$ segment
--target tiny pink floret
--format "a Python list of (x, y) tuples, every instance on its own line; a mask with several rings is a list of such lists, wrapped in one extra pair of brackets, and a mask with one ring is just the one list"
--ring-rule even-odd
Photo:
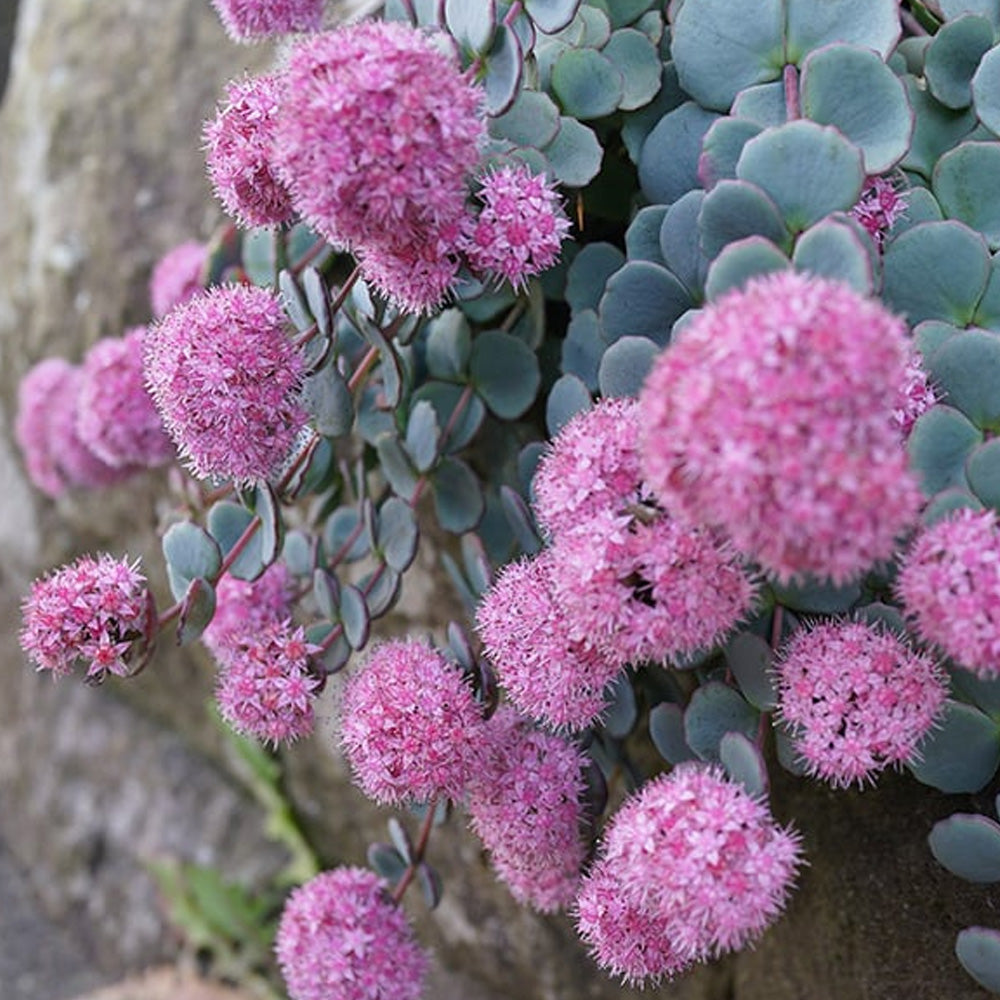
[(273, 35), (319, 30), (322, 23), (324, 0), (211, 0), (228, 35), (233, 41), (243, 43), (259, 41)]
[(429, 964), (427, 954), (418, 946), (403, 910), (390, 899), (383, 880), (367, 869), (343, 867), (322, 873), (292, 892), (283, 910), (274, 948), (291, 1000), (420, 1000)]
[(238, 579), (228, 574), (222, 577), (216, 585), (216, 609), (211, 622), (201, 636), (203, 642), (218, 660), (223, 660), (233, 641), (243, 636), (255, 634), (264, 627), (287, 620), (291, 616), (295, 586), (294, 579), (283, 562), (274, 562), (257, 580), (250, 582)]
[(388, 641), (374, 648), (364, 665), (347, 680), (343, 695), (340, 742), (362, 792), (378, 803), (397, 805), (409, 802), (425, 802), (438, 797), (456, 800), (462, 796), (469, 778), (482, 762), (484, 721), (470, 686), (459, 671), (428, 643), (413, 639)]
[(148, 647), (155, 625), (155, 607), (144, 577), (137, 565), (102, 554), (100, 558), (84, 557), (33, 583), (30, 594), (24, 601), (21, 646), (38, 670), (47, 670), (56, 675), (69, 675), (80, 661), (87, 665), (87, 679), (102, 680), (109, 673), (127, 677)]
[(948, 689), (945, 674), (930, 657), (916, 653), (890, 632), (860, 622), (820, 624), (799, 630), (781, 652), (774, 666), (779, 688), (779, 715), (793, 737), (793, 746), (811, 774), (840, 787), (871, 780), (887, 766), (917, 760), (920, 741), (931, 731), (943, 708)]
[(993, 510), (975, 511), (966, 509), (951, 514), (919, 533), (901, 562), (896, 588), (906, 614), (922, 639), (936, 646), (956, 663), (984, 680), (1000, 677), (1000, 528)]
[(884, 176), (875, 176), (867, 178), (858, 201), (851, 210), (851, 214), (864, 228), (869, 234), (877, 247), (881, 250), (889, 233), (895, 224), (906, 212), (910, 192), (898, 188), (892, 179)]

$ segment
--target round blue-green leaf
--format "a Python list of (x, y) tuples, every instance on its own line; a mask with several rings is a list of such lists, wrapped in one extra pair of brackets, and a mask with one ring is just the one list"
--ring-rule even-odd
[(242, 260), (243, 268), (253, 284), (264, 287), (273, 287), (277, 279), (277, 244), (278, 236), (276, 230), (271, 228), (263, 229), (257, 228), (244, 234), (242, 245)]
[(686, 0), (676, 16), (673, 26), (672, 56), (676, 64), (681, 86), (704, 107), (727, 111), (737, 93), (750, 85), (777, 79), (785, 62), (784, 45), (785, 3), (781, 0)]
[(400, 594), (402, 577), (399, 573), (386, 566), (381, 566), (372, 574), (366, 574), (361, 581), (361, 586), (366, 595), (366, 602), (370, 617), (375, 619), (387, 613), (394, 605)]
[(624, 83), (623, 93), (618, 105), (619, 109), (625, 111), (635, 110), (647, 104), (656, 94), (661, 86), (662, 64), (657, 49), (645, 34), (635, 29), (623, 28), (613, 33), (601, 52), (620, 72)]
[(955, 20), (965, 14), (975, 14), (986, 18), (998, 33), (1000, 33), (1000, 9), (997, 5), (995, 0), (939, 0), (939, 6), (947, 21)]
[[(548, 95), (534, 90), (522, 89), (511, 107), (503, 114), (488, 120), (490, 136), (507, 139), (519, 146), (530, 146), (540, 149), (552, 141), (560, 130), (560, 117), (558, 108)], [(472, 8), (478, 5), (470, 4)]]
[(491, 42), (497, 21), (495, 0), (479, 0), (475, 3), (470, 3), (466, 0), (444, 0), (444, 20), (450, 34), (463, 46), (475, 52), (483, 51)]
[(965, 223), (985, 236), (993, 250), (1000, 246), (1000, 200), (997, 196), (997, 180), (1000, 175), (1000, 142), (964, 142), (940, 158), (933, 172), (933, 192), (946, 215)]
[(573, 261), (568, 272), (565, 295), (566, 300), (574, 314), (584, 310), (596, 310), (603, 294), (607, 280), (625, 264), (626, 258), (619, 249), (610, 243), (596, 242), (584, 246)]
[(281, 557), (288, 570), (295, 576), (311, 576), (315, 567), (317, 545), (313, 543), (313, 538), (304, 531), (296, 529), (286, 534)]
[(664, 760), (673, 765), (686, 761), (698, 759), (696, 755), (687, 744), (684, 732), (684, 715), (682, 709), (676, 704), (664, 702), (654, 707), (649, 714), (649, 731), (653, 744)]
[[(223, 557), (227, 556), (254, 519), (254, 515), (241, 505), (228, 501), (219, 501), (209, 510), (206, 523), (208, 531), (216, 541)], [(256, 580), (263, 572), (265, 567), (262, 557), (260, 533), (258, 529), (252, 536), (228, 570), (228, 574), (237, 579), (248, 581)]]
[(720, 181), (726, 179), (736, 179), (736, 165), (746, 143), (760, 133), (764, 127), (755, 122), (736, 117), (724, 117), (716, 120), (710, 127), (704, 138), (698, 168), (698, 174), (705, 188), (709, 190)]
[(692, 305), (688, 292), (672, 273), (664, 267), (647, 261), (629, 261), (608, 280), (599, 305), (598, 313), (605, 338), (611, 343), (625, 336), (646, 337), (662, 346), (667, 343), (673, 322)]
[(801, 777), (809, 773), (807, 765), (797, 748), (795, 738), (782, 727), (776, 725), (773, 729), (775, 744), (776, 755), (779, 763), (785, 770), (794, 775)]
[(561, 358), (561, 369), (565, 374), (577, 376), (591, 392), (597, 390), (600, 361), (608, 344), (603, 337), (597, 314), (591, 309), (576, 314), (570, 321), (562, 347)]
[(1000, 335), (988, 331), (970, 330), (949, 340), (927, 360), (935, 387), (943, 391), (945, 402), (962, 411), (980, 430), (1000, 430), (1000, 394), (997, 390), (1000, 385)]
[(759, 749), (754, 741), (741, 732), (728, 732), (722, 738), (719, 745), (719, 759), (729, 778), (733, 781), (743, 786), (749, 795), (757, 800), (764, 797), (768, 794), (769, 782), (767, 768)]
[(611, 27), (609, 15), (598, 2), (582, 4), (574, 21), (562, 35), (563, 40), (568, 40), (573, 47), (599, 49), (605, 45), (611, 34)]
[(909, 102), (915, 113), (915, 125), (910, 148), (900, 164), (903, 168), (917, 172), (929, 180), (938, 158), (968, 135), (976, 127), (976, 116), (971, 109), (955, 110), (947, 108), (935, 99), (914, 77), (907, 75), (903, 80)]
[(895, 47), (901, 35), (898, 0), (824, 0), (820, 3), (809, 0), (789, 0), (788, 11), (785, 60), (797, 64), (811, 51), (833, 43), (855, 44), (872, 49), (885, 60)]
[(659, 347), (648, 338), (628, 336), (621, 339), (607, 349), (602, 359), (599, 374), (599, 384), (602, 395), (606, 397), (636, 397), (659, 351)]
[(183, 600), (191, 581), (197, 578), (214, 579), (221, 568), (222, 558), (219, 546), (214, 538), (200, 526), (190, 521), (183, 521), (170, 526), (162, 540), (162, 549), (167, 566), (170, 588), (176, 601)]
[(974, 448), (983, 441), (982, 434), (961, 412), (949, 406), (937, 404), (920, 416), (914, 425), (907, 442), (910, 467), (918, 477), (922, 491), (927, 497), (953, 486), (965, 487), (965, 465)]
[(523, 55), (518, 38), (513, 31), (502, 24), (496, 32), (492, 46), (485, 61), (486, 73), (483, 83), (487, 113), (491, 115), (500, 115), (511, 106), (518, 92), (521, 80), (523, 65)]
[(629, 676), (623, 673), (606, 691), (606, 706), (602, 718), (602, 725), (613, 738), (624, 739), (632, 731), (638, 716), (635, 694)]
[(406, 451), (418, 472), (425, 473), (434, 465), (439, 453), (440, 431), (437, 422), (436, 412), (432, 404), (425, 399), (415, 403), (408, 418), (404, 443)]
[(415, 515), (409, 504), (397, 497), (390, 497), (379, 510), (377, 524), (377, 547), (389, 567), (397, 573), (405, 572), (412, 562), (415, 556), (419, 539), (419, 531)]
[(968, 927), (959, 933), (956, 940), (955, 953), (966, 972), (982, 986), (993, 993), (1000, 993), (1000, 932), (989, 928), (979, 927)]
[(542, 149), (558, 181), (569, 187), (582, 188), (594, 178), (600, 170), (603, 154), (603, 149), (594, 131), (574, 118), (561, 116), (558, 134)]
[(549, 394), (546, 405), (546, 425), (550, 436), (554, 437), (570, 419), (578, 413), (590, 409), (593, 403), (589, 389), (579, 378), (570, 374), (564, 374), (556, 381)]
[(845, 221), (827, 218), (804, 232), (797, 241), (791, 260), (796, 270), (847, 283), (862, 295), (871, 295), (874, 290), (874, 276), (871, 257), (868, 249), (852, 226)]
[(338, 557), (349, 562), (362, 558), (368, 551), (368, 540), (362, 527), (359, 511), (354, 507), (343, 506), (338, 508), (328, 517), (324, 527), (323, 538), (326, 555), (331, 561)]
[(986, 18), (974, 15), (965, 15), (942, 26), (933, 38), (926, 52), (924, 73), (930, 92), (945, 106), (955, 109), (967, 107), (972, 101), (971, 81), (984, 54), (994, 45), (994, 28)]
[(924, 187), (915, 186), (908, 189), (906, 210), (905, 214), (896, 219), (887, 236), (891, 240), (897, 237), (910, 228), (925, 222), (942, 221), (944, 217), (939, 204), (930, 190)]
[(573, 19), (580, 5), (580, 0), (524, 0), (524, 6), (528, 14), (539, 30), (548, 34), (552, 34), (565, 28)]
[(344, 378), (333, 365), (328, 365), (316, 374), (304, 379), (301, 394), (303, 405), (312, 418), (317, 432), (327, 437), (337, 437), (350, 433), (354, 420), (354, 411), (352, 395)]
[(745, 181), (725, 180), (719, 182), (704, 198), (698, 218), (701, 248), (706, 257), (713, 260), (729, 244), (751, 236), (760, 236), (786, 249), (791, 248), (791, 239), (776, 205), (758, 186)]
[(860, 583), (853, 583), (837, 586), (827, 581), (808, 578), (784, 585), (772, 580), (771, 586), (778, 603), (797, 612), (804, 612), (814, 614), (842, 614), (851, 609), (859, 600), (861, 593)]
[(986, 288), (977, 305), (973, 320), (974, 325), (993, 330), (1000, 330), (1000, 254), (994, 254), (991, 263), (991, 268)]
[(443, 311), (428, 324), (426, 347), (426, 360), (429, 372), (437, 378), (458, 378), (464, 375), (471, 351), (471, 329), (465, 316), (460, 309), (449, 309)]
[(281, 506), (273, 487), (268, 483), (257, 484), (254, 493), (254, 509), (262, 524), (255, 534), (260, 538), (260, 557), (265, 566), (269, 566), (280, 554), (284, 538), (284, 525)]
[(946, 704), (943, 721), (919, 746), (919, 759), (906, 765), (919, 781), (946, 793), (971, 793), (979, 791), (987, 785), (993, 777), (1000, 762), (1000, 731), (997, 724), (977, 708), (949, 700)]
[[(463, 398), (463, 387), (452, 383), (431, 381), (421, 386), (414, 394), (412, 398), (414, 405), (421, 400), (428, 400), (436, 409), (438, 426), (443, 429), (451, 424), (454, 412)], [(458, 451), (467, 445), (477, 433), (485, 417), (485, 407), (479, 397), (475, 395), (465, 403), (465, 407), (454, 423), (450, 434), (441, 444), (446, 451)]]
[(670, 206), (662, 220), (659, 237), (661, 255), (667, 267), (687, 289), (692, 299), (700, 299), (709, 262), (700, 248), (698, 237), (698, 221), (705, 194), (703, 190), (693, 190), (688, 192)]
[(776, 128), (768, 129), (746, 143), (737, 165), (737, 177), (755, 184), (766, 192), (779, 208), (789, 229), (798, 233), (833, 212), (849, 210), (858, 199), (865, 177), (861, 152), (835, 129), (805, 120), (797, 120)]
[(965, 332), (956, 326), (937, 320), (927, 320), (917, 325), (913, 331), (913, 340), (922, 358), (927, 358), (951, 338)]
[(786, 98), (783, 81), (777, 81), (744, 88), (735, 98), (730, 113), (736, 118), (757, 125), (762, 128), (783, 125), (787, 120)]
[(564, 112), (573, 117), (582, 120), (604, 117), (614, 111), (622, 100), (624, 93), (624, 82), (622, 73), (609, 59), (595, 49), (585, 48), (571, 48), (562, 53), (553, 67), (551, 82), (552, 89)]
[(833, 126), (863, 152), (865, 173), (872, 175), (885, 172), (903, 157), (908, 150), (914, 126), (914, 116), (908, 102), (904, 85), (876, 54), (868, 48), (836, 44), (811, 52), (803, 64), (800, 91), (802, 113), (815, 122)]
[(993, 132), (1000, 135), (1000, 44), (984, 55), (972, 80), (971, 85), (976, 115), (983, 124)]
[(608, 5), (612, 27), (616, 29), (621, 28), (636, 21), (654, 5), (655, 0), (613, 0)]
[(911, 326), (927, 319), (939, 319), (963, 327), (970, 322), (987, 284), (991, 263), (986, 243), (981, 235), (959, 222), (950, 220), (923, 224), (911, 228), (889, 243), (883, 258), (883, 296), (890, 308), (905, 314)]
[(983, 510), (982, 505), (978, 499), (961, 487), (950, 487), (934, 495), (921, 514), (921, 522), (926, 526), (930, 526), (947, 517), (959, 510)]
[(931, 852), (940, 864), (959, 877), (974, 883), (988, 883), (1000, 881), (1000, 824), (989, 818), (978, 814), (956, 813), (936, 823), (928, 837)]
[(531, 556), (542, 548), (542, 541), (537, 529), (532, 512), (519, 494), (509, 486), (503, 485), (500, 489), (500, 497), (504, 513), (511, 528), (523, 552)]
[(344, 635), (352, 649), (361, 649), (367, 641), (370, 631), (370, 619), (364, 596), (358, 588), (352, 585), (346, 585), (341, 588), (339, 614), (339, 618), (344, 628)]
[(756, 734), (760, 714), (735, 690), (722, 683), (712, 681), (698, 688), (693, 694), (684, 715), (684, 728), (686, 741), (693, 751), (703, 760), (719, 760), (719, 744), (727, 732), (739, 732), (751, 738)]
[(665, 114), (679, 107), (690, 98), (679, 88), (673, 63), (669, 61), (663, 65), (661, 84), (659, 91), (651, 102), (638, 110), (624, 113), (621, 128), (621, 136), (631, 161), (638, 166), (642, 147), (649, 134)]
[(726, 663), (736, 680), (745, 698), (754, 706), (763, 711), (769, 711), (778, 703), (771, 666), (772, 658), (770, 646), (760, 637), (748, 632), (741, 632), (726, 644), (725, 651)]
[(732, 243), (711, 263), (705, 284), (705, 294), (709, 301), (716, 299), (730, 289), (742, 287), (750, 278), (787, 269), (791, 266), (788, 259), (777, 246), (762, 237), (754, 236)]
[(667, 206), (659, 205), (651, 205), (639, 210), (630, 224), (625, 235), (627, 260), (645, 260), (662, 265), (666, 263), (660, 246), (660, 233), (667, 210)]
[(478, 479), (464, 462), (450, 458), (444, 460), (432, 476), (431, 483), (437, 517), (440, 524), (445, 530), (458, 534), (471, 530), (477, 525), (485, 509), (485, 503)]
[(177, 630), (178, 644), (184, 646), (199, 638), (213, 619), (216, 608), (216, 592), (212, 585), (205, 579), (198, 577), (190, 581), (184, 596), (181, 610), (178, 620)]
[(512, 420), (522, 415), (534, 401), (541, 379), (537, 356), (525, 343), (513, 335), (500, 331), (493, 330), (481, 333), (473, 342), (469, 369), (472, 382), (477, 392), (492, 412), (501, 419)]
[(698, 165), (703, 138), (712, 124), (719, 116), (692, 102), (688, 102), (663, 116), (646, 138), (639, 159), (639, 179), (643, 192), (651, 202), (669, 204), (675, 201), (688, 191), (700, 186), (698, 175)]
[(390, 431), (378, 437), (375, 444), (382, 473), (395, 493), (407, 501), (412, 497), (417, 487), (420, 476), (396, 432)]
[(903, 72), (911, 74), (918, 77), (923, 75), (926, 52), (932, 40), (932, 36), (925, 35), (921, 36), (911, 36), (902, 39), (897, 46), (893, 58), (902, 57), (904, 68)]
[(983, 504), (1000, 511), (1000, 438), (993, 438), (974, 450), (967, 460), (966, 474), (970, 487)]

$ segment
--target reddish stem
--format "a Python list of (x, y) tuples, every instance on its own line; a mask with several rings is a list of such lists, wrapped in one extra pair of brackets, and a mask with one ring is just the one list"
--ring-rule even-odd
[(310, 247), (295, 263), (290, 266), (290, 270), (293, 275), (297, 276), (314, 260), (326, 249), (327, 243), (321, 239), (317, 239)]
[(353, 393), (358, 387), (373, 367), (378, 358), (379, 354), (377, 347), (370, 346), (358, 366), (352, 374), (348, 384), (349, 391)]
[(392, 892), (392, 899), (398, 905), (415, 876), (419, 865), (422, 861), (428, 845), (434, 821), (437, 805), (437, 798), (433, 797), (427, 804), (427, 811), (422, 823), (416, 844), (415, 844), (410, 863)]
[[(471, 384), (467, 384), (458, 400), (452, 413), (441, 435), (440, 442), (442, 449), (453, 431), (468, 405), (473, 395), (473, 388)], [(428, 476), (422, 475), (418, 482), (409, 501), (410, 507), (416, 507), (429, 481)]]
[(796, 120), (801, 117), (798, 82), (798, 69), (792, 64), (787, 64), (784, 68), (783, 77), (786, 112), (786, 117), (788, 121)]
[(510, 28), (515, 20), (520, 15), (522, 8), (521, 0), (514, 0), (514, 3), (512, 4), (504, 18), (503, 23), (505, 27)]

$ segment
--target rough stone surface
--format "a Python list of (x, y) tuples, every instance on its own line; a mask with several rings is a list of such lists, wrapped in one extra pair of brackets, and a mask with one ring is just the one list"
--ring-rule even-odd
[[(31, 576), (82, 551), (107, 547), (144, 556), (161, 594), (165, 586), (154, 534), (163, 482), (153, 477), (115, 492), (45, 504), (26, 485), (9, 433), (17, 381), (31, 364), (52, 353), (78, 359), (93, 340), (147, 319), (146, 282), (152, 261), (180, 240), (207, 236), (218, 218), (203, 177), (198, 132), (228, 77), (264, 66), (268, 51), (229, 46), (206, 0), (22, 0), (10, 82), (0, 117), (0, 527), (0, 678), (0, 832), (47, 910), (82, 943), (88, 960), (111, 972), (137, 968), (171, 954), (176, 941), (165, 925), (142, 860), (165, 854), (219, 866), (229, 875), (260, 882), (283, 860), (260, 832), (261, 816), (227, 774), (224, 747), (203, 709), (211, 688), (211, 670), (198, 651), (164, 649), (141, 679), (96, 690), (31, 675), (17, 650), (18, 603)], [(951, 951), (955, 933), (968, 923), (993, 924), (995, 900), (988, 891), (963, 885), (934, 866), (924, 841), (933, 819), (970, 805), (889, 777), (880, 790), (834, 795), (814, 786), (779, 783), (776, 808), (781, 819), (797, 818), (811, 861), (789, 914), (754, 952), (720, 963), (674, 986), (641, 994), (680, 1000), (825, 1000), (831, 998), (969, 1000), (983, 995), (960, 972)], [(482, 853), (458, 814), (433, 838), (429, 859), (445, 874), (446, 894), (437, 912), (425, 919), (419, 898), (407, 899), (423, 939), (439, 953), (430, 996), (440, 1000), (594, 1000), (641, 995), (606, 981), (578, 946), (568, 918), (539, 919), (519, 908), (492, 879)], [(326, 695), (321, 732), (287, 756), (289, 791), (327, 863), (360, 863), (371, 839), (383, 839), (386, 816), (351, 789), (343, 762), (332, 751), (337, 681)], [(400, 617), (425, 630), (453, 613), (441, 575), (424, 562), (409, 587)]]

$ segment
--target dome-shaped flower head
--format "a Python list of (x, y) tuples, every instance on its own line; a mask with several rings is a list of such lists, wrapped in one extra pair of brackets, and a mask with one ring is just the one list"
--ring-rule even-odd
[(600, 858), (618, 881), (625, 900), (649, 917), (649, 926), (666, 939), (682, 961), (699, 961), (742, 947), (756, 939), (781, 913), (801, 861), (798, 835), (775, 824), (765, 802), (752, 798), (742, 786), (726, 779), (719, 769), (698, 764), (681, 764), (669, 774), (649, 782), (623, 805), (606, 829)]
[(143, 348), (145, 326), (128, 330), (124, 338), (105, 338), (93, 345), (84, 359), (77, 405), (76, 431), (82, 442), (104, 463), (119, 468), (128, 466), (152, 468), (167, 463), (177, 452), (163, 428), (162, 422), (143, 381)]
[(468, 218), (462, 248), (472, 269), (500, 281), (505, 279), (516, 288), (525, 286), (529, 278), (545, 271), (556, 263), (570, 224), (557, 193), (544, 175), (534, 174), (527, 165), (505, 166), (487, 173), (479, 179), (478, 197), (482, 204), (479, 214)]
[(65, 492), (69, 485), (59, 468), (58, 459), (60, 448), (52, 436), (51, 427), (54, 414), (63, 407), (66, 389), (75, 367), (62, 358), (50, 358), (37, 363), (21, 380), (18, 391), (18, 408), (15, 423), (15, 438), (22, 453), (29, 478), (38, 489), (51, 498), (57, 498)]
[(275, 135), (276, 160), (298, 210), (315, 230), (334, 243), (351, 249), (364, 245), (419, 243), (427, 236), (459, 223), (465, 211), (466, 177), (477, 165), (481, 140), (485, 135), (481, 91), (425, 33), (400, 23), (366, 21), (310, 37), (293, 48), (283, 80), (285, 91)]
[(162, 318), (173, 308), (200, 293), (204, 288), (202, 277), (208, 256), (208, 246), (195, 241), (187, 241), (175, 247), (162, 257), (153, 269), (149, 288), (152, 312), (157, 319)]
[(216, 194), (227, 212), (244, 228), (276, 225), (290, 220), (294, 215), (290, 194), (275, 174), (272, 162), (273, 133), (279, 106), (280, 88), (276, 77), (265, 75), (227, 84), (226, 102), (214, 119), (206, 123), (204, 131), (208, 172)]
[(112, 466), (96, 454), (79, 435), (79, 422), (81, 393), (84, 383), (82, 368), (74, 366), (62, 386), (55, 406), (49, 417), (50, 454), (54, 455), (60, 472), (69, 486), (91, 489), (116, 485), (139, 470), (135, 465)]
[(155, 627), (155, 605), (138, 565), (103, 554), (100, 558), (84, 557), (33, 583), (29, 596), (24, 601), (21, 646), (38, 670), (49, 670), (58, 675), (68, 675), (81, 660), (87, 666), (87, 679), (102, 680), (108, 672), (121, 676), (129, 674), (149, 647)]
[(947, 684), (942, 670), (928, 657), (914, 652), (893, 634), (865, 623), (824, 623), (797, 632), (782, 651), (774, 667), (778, 678), (780, 718), (792, 733), (795, 750), (811, 774), (842, 787), (870, 780), (888, 765), (915, 760), (919, 742), (931, 730), (947, 696)]
[(921, 531), (902, 561), (896, 585), (904, 610), (921, 638), (935, 645), (958, 664), (986, 681), (1000, 676), (1000, 529), (994, 511), (961, 510)]
[(309, 655), (319, 649), (306, 641), (303, 629), (286, 621), (248, 627), (243, 633), (230, 636), (223, 652), (217, 692), (217, 699), (222, 717), (238, 732), (274, 744), (293, 740), (311, 733), (314, 721), (312, 698), (320, 680), (309, 672)]
[(272, 35), (296, 32), (316, 31), (321, 27), (324, 0), (211, 0), (228, 35), (233, 41), (242, 43), (258, 41)]
[(571, 639), (599, 650), (607, 660), (620, 666), (682, 657), (712, 645), (727, 633), (750, 611), (756, 590), (733, 547), (709, 531), (692, 527), (659, 513), (647, 521), (603, 511), (558, 535), (551, 549), (551, 575), (553, 599), (564, 618)]
[(637, 402), (632, 399), (604, 398), (591, 409), (577, 414), (566, 423), (553, 440), (540, 461), (533, 481), (534, 509), (541, 525), (553, 536), (582, 522), (600, 512), (624, 513), (641, 501), (642, 486), (638, 450)]
[(322, 873), (292, 892), (284, 907), (276, 938), (276, 954), (291, 1000), (420, 1000), (428, 967), (428, 957), (416, 942), (403, 910), (391, 900), (380, 877), (365, 869), (344, 867)]
[(232, 285), (212, 289), (179, 306), (147, 332), (145, 352), (145, 382), (170, 434), (188, 465), (200, 477), (225, 477), (241, 482), (265, 480), (283, 459), (308, 418), (298, 397), (305, 367), (301, 356), (286, 334), (284, 314), (279, 300), (270, 291), (252, 286)]
[(898, 431), (892, 425), (892, 412), (906, 378), (909, 349), (904, 324), (877, 302), (864, 299), (844, 284), (787, 271), (751, 280), (742, 290), (731, 291), (699, 313), (656, 361), (640, 396), (640, 446), (646, 483), (671, 514), (721, 529), (741, 551), (783, 582), (810, 575), (843, 583), (892, 555), (897, 536), (912, 523), (921, 504), (919, 489), (909, 471)]
[(576, 894), (585, 852), (581, 836), (582, 806), (586, 760), (580, 750), (562, 737), (540, 731), (511, 708), (503, 707), (486, 723), (487, 762), (470, 783), (466, 803), (473, 828), (491, 854), (494, 868), (517, 900), (542, 912), (551, 912), (570, 903)]
[(591, 646), (570, 637), (565, 616), (553, 600), (551, 576), (551, 550), (543, 549), (537, 556), (507, 565), (483, 598), (477, 610), (477, 628), (488, 656), (512, 702), (522, 713), (557, 728), (578, 729), (590, 725), (605, 708), (605, 690), (621, 671), (621, 665), (613, 662)]
[(874, 176), (867, 179), (858, 201), (851, 210), (851, 215), (863, 226), (879, 249), (883, 248), (886, 237), (898, 219), (905, 214), (909, 196), (909, 191), (898, 189), (891, 178), (883, 176)]
[(413, 639), (388, 641), (376, 647), (360, 670), (351, 676), (344, 687), (340, 741), (361, 790), (380, 805), (430, 801), (434, 797), (460, 798), (472, 773), (482, 764), (484, 720), (470, 688), (459, 671), (429, 644)]
[(598, 861), (591, 869), (581, 885), (573, 907), (579, 934), (591, 950), (594, 959), (601, 968), (632, 986), (643, 987), (657, 984), (664, 978), (669, 980), (689, 970), (694, 961), (679, 952), (666, 932), (660, 915), (645, 909), (632, 900), (622, 883), (619, 872), (605, 861)]
[(914, 349), (911, 353), (906, 369), (905, 381), (900, 390), (892, 416), (893, 424), (904, 439), (908, 437), (917, 419), (937, 402), (937, 398), (926, 371), (923, 366), (919, 352)]
[(283, 562), (275, 562), (256, 580), (251, 582), (240, 580), (228, 574), (222, 577), (216, 585), (216, 609), (211, 621), (202, 634), (202, 641), (218, 660), (222, 661), (233, 641), (243, 636), (256, 634), (266, 626), (286, 621), (290, 617), (295, 589), (294, 579)]

